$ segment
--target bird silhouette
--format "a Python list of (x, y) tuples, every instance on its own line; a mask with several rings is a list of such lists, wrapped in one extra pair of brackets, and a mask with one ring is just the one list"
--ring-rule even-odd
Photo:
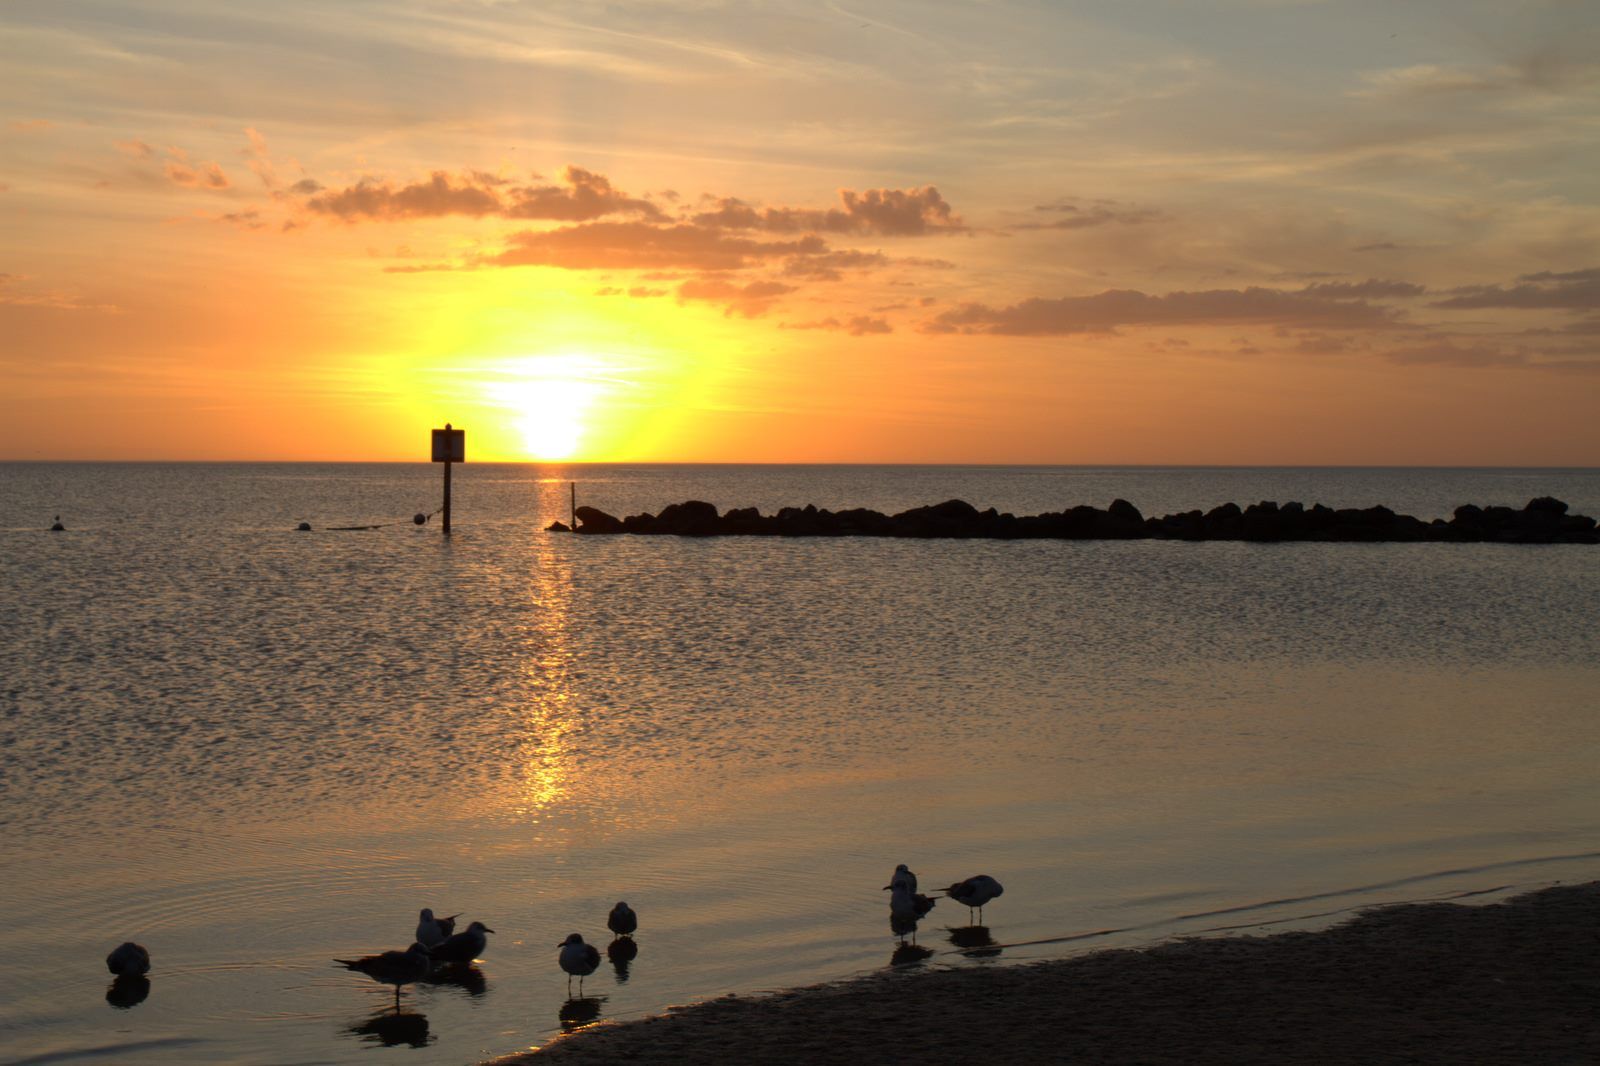
[(951, 885), (946, 891), (949, 898), (969, 907), (969, 923), (972, 923), (972, 911), (976, 909), (978, 922), (982, 922), (982, 909), (985, 904), (1003, 894), (1003, 888), (999, 882), (989, 875), (977, 875)]
[(425, 946), (414, 942), (406, 951), (388, 951), (351, 960), (337, 959), (332, 960), (349, 970), (361, 972), (375, 981), (395, 985), (395, 1010), (399, 1011), (401, 990), (404, 985), (414, 983), (427, 977), (432, 967), (432, 961)]
[(570, 934), (559, 946), (561, 950), (558, 958), (561, 969), (568, 974), (568, 994), (571, 995), (571, 976), (578, 976), (580, 980), (579, 994), (581, 997), (583, 978), (592, 973), (598, 968), (600, 961), (600, 954), (597, 948), (585, 943), (581, 935), (575, 932)]
[(148, 951), (140, 945), (130, 941), (122, 944), (110, 952), (106, 958), (106, 962), (109, 972), (117, 977), (137, 977), (148, 973), (150, 969), (150, 959)]
[(487, 939), (485, 934), (495, 932), (480, 921), (473, 921), (463, 932), (452, 935), (430, 950), (431, 957), (438, 963), (447, 965), (471, 962), (481, 956), (486, 949)]
[(453, 935), (458, 914), (436, 919), (433, 912), (429, 907), (421, 910), (415, 937), (416, 941), (431, 949), (443, 942)]
[(607, 927), (616, 935), (620, 937), (630, 936), (637, 928), (637, 916), (627, 903), (619, 901), (610, 912), (607, 919)]

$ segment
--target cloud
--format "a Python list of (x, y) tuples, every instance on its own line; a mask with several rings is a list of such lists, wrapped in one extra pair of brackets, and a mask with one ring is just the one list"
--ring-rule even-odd
[(914, 236), (961, 231), (966, 227), (933, 185), (908, 189), (838, 190), (842, 207), (825, 209), (774, 207), (758, 209), (737, 198), (713, 199), (716, 209), (695, 214), (692, 219), (695, 225), (717, 229), (754, 230), (776, 233), (830, 233), (887, 236)]
[(550, 185), (512, 189), (509, 202), (502, 213), (511, 218), (563, 221), (587, 221), (615, 214), (633, 214), (652, 219), (664, 218), (660, 209), (646, 200), (631, 198), (614, 189), (606, 177), (578, 167), (568, 166), (563, 175), (568, 187)]
[(154, 150), (149, 144), (137, 139), (128, 140), (115, 142), (115, 148), (137, 159), (149, 159), (154, 157)]
[(679, 286), (678, 299), (680, 303), (694, 300), (727, 303), (725, 314), (731, 315), (737, 312), (745, 317), (758, 317), (766, 313), (775, 299), (797, 290), (793, 286), (771, 281), (758, 281), (742, 286), (719, 279), (688, 280)]
[(1391, 241), (1380, 241), (1356, 246), (1352, 250), (1356, 252), (1394, 251), (1402, 249), (1400, 245)]
[(425, 181), (397, 186), (386, 180), (369, 178), (339, 190), (315, 189), (305, 204), (310, 210), (352, 222), (360, 220), (390, 221), (458, 215), (472, 217), (495, 216), (518, 219), (581, 222), (624, 213), (657, 220), (665, 217), (651, 202), (629, 197), (614, 188), (606, 177), (571, 165), (564, 170), (564, 185), (514, 186), (509, 179), (475, 169), (458, 175), (438, 169)]
[(1002, 309), (972, 302), (940, 314), (923, 327), (925, 332), (1030, 336), (1044, 336), (1091, 332), (1110, 332), (1121, 326), (1275, 323), (1305, 327), (1336, 328), (1387, 326), (1396, 323), (1396, 312), (1360, 299), (1326, 299), (1295, 292), (1252, 287), (1241, 290), (1178, 291), (1158, 296), (1132, 290), (1109, 290), (1095, 295), (1054, 299), (1031, 298)]
[(1113, 223), (1135, 225), (1161, 219), (1161, 213), (1153, 209), (1124, 206), (1112, 201), (1099, 201), (1085, 208), (1069, 201), (1035, 206), (1034, 212), (1054, 214), (1060, 216), (1049, 221), (1022, 223), (1010, 227), (1019, 230), (1070, 230), (1095, 227)]
[(18, 132), (36, 132), (46, 130), (54, 127), (55, 123), (47, 119), (27, 119), (23, 120), (13, 120), (8, 123), (9, 128)]
[(779, 328), (789, 330), (812, 330), (843, 331), (852, 336), (862, 336), (870, 334), (885, 334), (893, 332), (893, 327), (883, 318), (861, 315), (852, 317), (843, 321), (831, 316), (825, 319), (796, 323), (781, 323)]
[(501, 206), (497, 197), (468, 178), (454, 180), (446, 171), (434, 171), (427, 181), (396, 187), (387, 182), (365, 179), (357, 184), (340, 190), (324, 190), (310, 197), (305, 204), (312, 211), (337, 217), (345, 221), (368, 219), (386, 221), (456, 215), (476, 217), (498, 213)]
[(1550, 309), (1584, 311), (1600, 310), (1600, 267), (1562, 273), (1542, 272), (1520, 276), (1515, 285), (1504, 287), (1499, 285), (1471, 286), (1451, 290), (1453, 295), (1446, 299), (1433, 302), (1432, 306), (1450, 309)]
[(217, 162), (191, 162), (186, 152), (178, 148), (168, 148), (169, 159), (165, 165), (165, 173), (169, 179), (180, 186), (218, 191), (230, 188), (232, 183)]
[(808, 236), (796, 241), (765, 242), (728, 235), (687, 224), (662, 226), (644, 222), (593, 222), (545, 231), (526, 231), (510, 236), (507, 250), (480, 260), (484, 265), (503, 266), (537, 265), (576, 269), (647, 269), (735, 270), (769, 258), (823, 254), (829, 250), (819, 237)]
[(803, 277), (821, 281), (836, 281), (842, 278), (841, 270), (868, 270), (886, 265), (890, 260), (880, 253), (874, 252), (869, 253), (852, 250), (836, 250), (820, 254), (794, 257), (785, 262), (783, 273), (791, 277)]
[(1337, 282), (1312, 283), (1299, 291), (1303, 295), (1333, 300), (1400, 298), (1420, 296), (1427, 290), (1421, 285), (1391, 280), (1369, 279), (1360, 283)]
[(263, 228), (265, 224), (259, 210), (253, 209), (247, 209), (242, 211), (226, 213), (217, 216), (217, 221), (237, 225), (243, 228), (255, 230)]

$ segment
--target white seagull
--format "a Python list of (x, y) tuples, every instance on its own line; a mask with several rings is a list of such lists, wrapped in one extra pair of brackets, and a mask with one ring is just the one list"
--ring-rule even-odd
[(142, 946), (132, 942), (124, 942), (105, 957), (109, 972), (119, 978), (142, 976), (150, 971), (150, 960), (148, 951)]
[(571, 933), (560, 946), (559, 965), (568, 975), (568, 988), (569, 998), (571, 993), (570, 982), (572, 976), (578, 976), (580, 980), (580, 997), (582, 993), (582, 979), (596, 970), (600, 962), (600, 952), (593, 946), (585, 943), (581, 935), (577, 933)]
[(885, 890), (891, 890), (898, 886), (904, 886), (912, 895), (916, 893), (918, 884), (916, 875), (908, 869), (907, 864), (901, 863), (896, 866), (889, 885), (884, 886)]
[(400, 1008), (400, 994), (402, 986), (427, 978), (432, 964), (427, 949), (423, 944), (414, 942), (406, 951), (387, 951), (353, 960), (339, 959), (332, 960), (348, 969), (363, 973), (375, 981), (395, 985), (395, 1010)]
[(495, 932), (480, 921), (473, 921), (464, 932), (452, 935), (430, 951), (432, 958), (442, 964), (469, 963), (481, 956), (486, 949), (487, 941), (486, 933)]
[(431, 908), (423, 908), (420, 913), (419, 921), (415, 936), (416, 941), (431, 949), (444, 942), (454, 933), (455, 921), (459, 914), (436, 919)]
[(627, 903), (619, 901), (610, 912), (607, 919), (607, 926), (617, 937), (630, 936), (637, 928), (637, 916)]
[(977, 875), (952, 885), (945, 891), (950, 898), (969, 907), (969, 924), (972, 920), (971, 912), (974, 907), (978, 910), (978, 922), (982, 922), (982, 909), (985, 904), (1003, 894), (1003, 888), (1000, 883), (989, 875)]
[(929, 912), (937, 901), (925, 895), (913, 892), (902, 882), (891, 886), (891, 895), (890, 902), (892, 931), (903, 939), (908, 934), (915, 935), (917, 922)]

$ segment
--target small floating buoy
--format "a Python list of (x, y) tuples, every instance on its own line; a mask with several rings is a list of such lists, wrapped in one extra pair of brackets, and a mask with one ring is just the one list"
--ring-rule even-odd
[(420, 526), (424, 525), (428, 519), (428, 515), (421, 513), (416, 513), (413, 518), (414, 525)]
[(305, 522), (303, 521), (296, 527), (297, 531), (311, 531), (312, 527), (309, 522)]
[(51, 531), (65, 531), (65, 527), (62, 523), (59, 514), (54, 518), (54, 523), (50, 528)]

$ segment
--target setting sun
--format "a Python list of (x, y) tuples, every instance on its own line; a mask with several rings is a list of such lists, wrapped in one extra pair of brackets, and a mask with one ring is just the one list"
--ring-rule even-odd
[(607, 369), (600, 361), (583, 355), (552, 355), (523, 358), (502, 366), (498, 378), (484, 385), (485, 401), (501, 410), (516, 431), (526, 452), (524, 458), (535, 460), (557, 460), (571, 458), (584, 445), (589, 416), (598, 401), (617, 386), (606, 378)]

